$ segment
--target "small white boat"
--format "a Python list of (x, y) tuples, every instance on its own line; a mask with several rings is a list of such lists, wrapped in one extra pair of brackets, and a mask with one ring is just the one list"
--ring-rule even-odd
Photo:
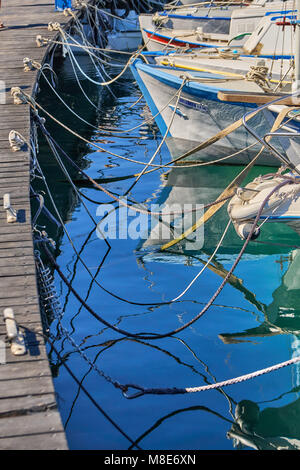
[(109, 17), (108, 15), (111, 30), (106, 32), (108, 42), (107, 49), (122, 51), (136, 51), (140, 45), (142, 41), (142, 36), (139, 25), (139, 15), (134, 11), (132, 9), (126, 17), (127, 18), (122, 18), (124, 12), (121, 10), (117, 10), (116, 13), (119, 18)]
[[(234, 47), (243, 45), (247, 38), (257, 27), (259, 32), (258, 24), (264, 17), (268, 20), (271, 16), (277, 19), (281, 16), (287, 17), (292, 15), (294, 7), (293, 2), (288, 1), (283, 9), (282, 2), (267, 2), (262, 6), (258, 3), (254, 3), (247, 7), (230, 6), (225, 10), (221, 7), (214, 9), (202, 9), (195, 11), (190, 10), (190, 14), (181, 15), (180, 11), (171, 13), (165, 12), (161, 14), (152, 15), (140, 15), (139, 19), (144, 42), (149, 51), (153, 51), (180, 48), (219, 47), (223, 47), (229, 44)], [(271, 43), (273, 48), (276, 41), (276, 36), (278, 33), (278, 27), (274, 29), (275, 39)], [(258, 33), (261, 39), (266, 33), (266, 26), (263, 31)], [(224, 10), (227, 11), (227, 16), (225, 16)]]
[[(237, 70), (242, 63), (247, 67), (271, 67), (271, 62), (266, 61), (259, 65), (256, 59), (243, 58), (239, 60), (219, 60), (219, 69), (215, 63), (209, 67), (206, 63), (201, 71), (197, 71), (146, 64), (137, 59), (131, 66), (134, 75), (160, 130), (161, 134), (166, 136), (166, 144), (174, 160), (195, 148), (202, 142), (221, 132), (226, 128), (243, 117), (246, 113), (257, 108), (256, 101), (250, 102), (250, 96), (252, 92), (255, 99), (264, 99), (266, 94), (257, 82), (245, 79), (246, 73), (237, 74), (226, 70)], [(231, 164), (248, 164), (258, 151), (258, 147), (251, 147), (257, 140), (241, 125), (233, 132), (225, 136), (216, 143), (204, 149), (185, 157), (185, 161), (189, 160), (206, 162), (219, 160), (220, 163)], [(271, 107), (251, 118), (251, 124), (261, 138), (270, 129), (281, 108)], [(272, 86), (277, 86), (280, 77), (281, 65), (287, 72), (290, 66), (290, 61), (276, 61), (273, 65), (273, 81)], [(268, 151), (264, 151), (260, 156), (257, 164), (273, 166), (280, 166), (280, 162)], [(296, 165), (299, 160), (299, 148), (293, 146), (285, 139), (288, 146), (282, 148), (288, 154), (291, 161)], [(289, 122), (289, 129), (297, 131), (300, 125), (295, 115)], [(291, 91), (291, 81), (286, 77), (286, 85)], [(227, 96), (233, 96), (232, 102)], [(182, 87), (178, 98), (178, 90)], [(220, 161), (223, 157), (227, 160)], [(207, 56), (205, 60), (209, 62)]]
[(139, 18), (137, 13), (131, 9), (124, 19), (124, 10), (119, 9), (115, 11), (116, 16), (112, 16), (108, 10), (99, 10), (95, 18), (94, 27), (92, 27), (89, 17), (85, 15), (81, 22), (82, 30), (75, 29), (71, 29), (71, 35), (68, 39), (68, 46), (63, 46), (63, 55), (66, 56), (70, 46), (74, 55), (84, 55), (87, 53), (84, 46), (94, 45), (112, 50), (123, 51), (136, 51), (142, 42), (142, 36), (139, 24)]
[(155, 30), (159, 31), (161, 28), (172, 29), (188, 30), (192, 31), (198, 27), (202, 27), (204, 32), (211, 32), (228, 34), (230, 26), (231, 16), (234, 8), (238, 8), (238, 4), (234, 7), (222, 7), (210, 9), (207, 6), (203, 7), (192, 7), (181, 10), (178, 9), (169, 11), (168, 10), (153, 14), (142, 14), (139, 18), (140, 27), (143, 34), (143, 38), (145, 41), (146, 35), (145, 31), (151, 30)]

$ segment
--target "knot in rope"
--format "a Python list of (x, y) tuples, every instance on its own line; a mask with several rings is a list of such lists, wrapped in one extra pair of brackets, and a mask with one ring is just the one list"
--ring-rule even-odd
[(161, 60), (161, 64), (167, 66), (173, 67), (175, 63), (173, 59), (167, 58), (165, 58), (162, 62)]
[(48, 25), (48, 31), (60, 31), (61, 27), (60, 23), (56, 22), (49, 22)]
[(27, 57), (23, 59), (24, 69), (25, 72), (27, 72), (35, 70), (40, 70), (41, 68), (41, 64), (38, 62), (34, 60)]
[(36, 37), (36, 41), (37, 47), (42, 47), (48, 44), (49, 42), (49, 40), (48, 39), (41, 36), (42, 35), (37, 35)]
[(13, 130), (11, 130), (8, 137), (9, 138), (9, 142), (11, 149), (13, 152), (20, 151), (23, 147), (25, 145), (25, 141), (23, 140), (21, 136), (17, 131)]
[(11, 90), (11, 95), (12, 95), (14, 100), (14, 104), (18, 105), (22, 104), (26, 104), (28, 101), (21, 89), (18, 87), (12, 87)]
[(266, 66), (264, 61), (260, 61), (256, 65), (250, 66), (250, 70), (246, 73), (245, 80), (254, 82), (263, 89), (263, 91), (267, 92), (271, 91), (271, 89), (269, 81), (267, 77), (268, 73), (268, 67)]
[(63, 12), (64, 16), (68, 17), (69, 16), (73, 16), (73, 17), (75, 16), (74, 13), (73, 13), (71, 8), (65, 8)]
[(168, 22), (168, 17), (161, 16), (157, 11), (153, 16), (152, 19), (153, 24), (156, 26), (162, 26), (167, 20)]

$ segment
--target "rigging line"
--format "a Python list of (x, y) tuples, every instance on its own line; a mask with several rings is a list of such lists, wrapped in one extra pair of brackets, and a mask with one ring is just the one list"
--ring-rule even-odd
[[(182, 211), (177, 212), (175, 211), (167, 212), (163, 210), (160, 212), (151, 211), (146, 208), (136, 207), (142, 205), (142, 203), (136, 202), (135, 205), (128, 205), (124, 199), (123, 201), (123, 196), (116, 196), (111, 192), (106, 189), (92, 178), (73, 161), (68, 155), (52, 137), (46, 129), (40, 119), (38, 117), (38, 122), (42, 130), (52, 143), (59, 149), (73, 167), (92, 183), (95, 187), (103, 192), (116, 202), (123, 206), (128, 208), (138, 213), (139, 213), (151, 216), (161, 216), (178, 215), (182, 215)], [(232, 195), (230, 195), (207, 204), (203, 206), (204, 209), (220, 203), (226, 201), (232, 197)], [(199, 209), (195, 208), (194, 209), (188, 210), (184, 212), (185, 214), (195, 212)]]
[(85, 42), (87, 44), (82, 44), (76, 41), (76, 39), (65, 31), (66, 37), (71, 39), (71, 42), (67, 42), (55, 40), (54, 39), (42, 38), (45, 41), (47, 41), (47, 43), (63, 46), (75, 47), (81, 49), (91, 56), (95, 58), (99, 62), (102, 64), (107, 64), (113, 67), (123, 67), (124, 63), (120, 61), (119, 64), (114, 64), (106, 60), (102, 59), (96, 54), (90, 51), (95, 50), (100, 51), (101, 55), (105, 57), (111, 61), (111, 57), (109, 54), (105, 54), (104, 51), (114, 52), (118, 52), (121, 54), (132, 55), (132, 52), (115, 51), (106, 49), (91, 45), (86, 39)]
[[(129, 162), (136, 163), (144, 166), (145, 162), (140, 161), (116, 154), (100, 146), (95, 143), (90, 141), (77, 133), (64, 124), (47, 111), (38, 103), (31, 97), (22, 91), (22, 94), (28, 99), (31, 106), (35, 111), (35, 106), (38, 108), (55, 122), (76, 137), (88, 144), (97, 148), (102, 152)], [(167, 166), (175, 163), (192, 153), (191, 150), (167, 163), (166, 165), (159, 165), (152, 163), (149, 166), (159, 169), (163, 168)], [(249, 146), (230, 155), (217, 160), (211, 161), (210, 165), (217, 162), (238, 154), (251, 147)], [(281, 125), (286, 125), (290, 120), (295, 119), (292, 117)], [(205, 165), (209, 162), (204, 162), (198, 165), (199, 166)], [(259, 142), (256, 142), (250, 145), (253, 146), (257, 144)], [(207, 141), (206, 141), (201, 144), (202, 148)], [(211, 145), (216, 142), (211, 142), (210, 145)], [(211, 141), (212, 137), (208, 140)], [(281, 126), (277, 127), (281, 129)], [(151, 171), (153, 170), (149, 170), (148, 173)], [(174, 94), (173, 98), (176, 96)]]
[[(84, 92), (83, 86), (80, 81), (80, 79), (77, 72), (72, 55), (69, 55), (69, 57), (71, 64), (75, 77), (77, 83), (83, 95), (90, 104), (98, 111), (99, 111), (99, 104), (98, 106), (93, 103), (85, 91)], [(116, 97), (110, 87), (108, 87), (110, 92), (115, 99)]]
[[(135, 184), (139, 180), (141, 176), (145, 173), (147, 169), (151, 164), (160, 150), (168, 134), (170, 128), (173, 122), (183, 86), (186, 84), (184, 79), (183, 82), (179, 89), (174, 96), (178, 96), (174, 110), (173, 110), (171, 119), (168, 127), (157, 149), (151, 158), (149, 163), (147, 163), (141, 173), (138, 173)], [(54, 88), (48, 80), (44, 72), (42, 67), (40, 70), (41, 74), (47, 83), (50, 88), (63, 104), (73, 115), (86, 124), (98, 131), (101, 129), (87, 121), (79, 115), (72, 109), (68, 105)], [(130, 189), (127, 191), (130, 191), (131, 187)]]
[[(43, 337), (51, 346), (51, 347), (61, 362), (61, 363), (65, 368), (72, 378), (89, 399), (98, 410), (126, 439), (139, 449), (141, 449), (122, 429), (104, 410), (83, 385), (75, 375), (67, 364), (63, 359), (55, 347), (53, 341), (46, 335), (42, 333), (35, 331), (35, 334)], [(26, 331), (32, 331), (26, 326), (24, 326), (18, 323), (19, 327)]]
[[(84, 72), (80, 66), (78, 61), (76, 59), (71, 47), (70, 48), (67, 44), (66, 46), (68, 50), (69, 56), (74, 62), (76, 66), (84, 77), (89, 81), (94, 84), (98, 86), (102, 83), (95, 80), (90, 77)], [(114, 98), (116, 98), (115, 94), (112, 91), (109, 85), (109, 82), (102, 82), (107, 84), (108, 89)], [(95, 68), (99, 74), (99, 71), (95, 64), (94, 63)], [(111, 79), (110, 81), (112, 84), (113, 79)], [(100, 67), (103, 69), (103, 66)], [(73, 41), (75, 42), (74, 38)]]
[[(98, 83), (100, 82), (93, 82), (102, 86), (108, 85), (112, 83), (122, 76), (127, 69), (133, 59), (135, 60), (140, 56), (142, 55), (142, 51), (145, 49), (158, 28), (156, 28), (154, 32), (152, 34), (148, 39), (142, 46), (137, 49), (137, 51), (132, 54), (122, 71), (118, 75), (108, 82)], [(59, 26), (59, 30), (65, 41), (66, 39), (65, 32)], [(81, 68), (79, 67), (80, 70), (83, 75), (85, 75)], [(73, 55), (72, 51), (69, 52)], [(86, 78), (88, 79), (87, 75)]]
[[(81, 83), (77, 73), (75, 64), (71, 55), (69, 55), (70, 62), (75, 76), (76, 81), (83, 95), (90, 104), (98, 111), (99, 111), (99, 104), (98, 106), (93, 103), (93, 101), (92, 101), (84, 90), (83, 86)], [(98, 101), (99, 99), (99, 95), (97, 95), (98, 97)]]
[(72, 109), (63, 99), (60, 95), (51, 84), (48, 80), (44, 72), (43, 73), (43, 69), (41, 69), (40, 72), (44, 79), (45, 80), (52, 91), (61, 102), (73, 115), (86, 124), (96, 130), (99, 131), (99, 128), (96, 126), (87, 121)]
[(211, 262), (213, 258), (214, 258), (222, 243), (226, 235), (231, 224), (230, 218), (223, 233), (215, 249), (208, 260), (202, 268), (192, 280), (188, 285), (181, 293), (181, 294), (176, 297), (171, 302), (175, 302), (181, 298), (190, 288), (202, 274)]
[[(130, 64), (133, 59), (136, 60), (142, 53), (146, 46), (146, 44), (145, 44), (136, 51), (128, 60), (120, 73), (112, 79), (108, 81), (104, 82), (99, 82), (92, 79), (87, 75), (85, 73), (80, 66), (76, 60), (72, 51), (70, 47), (69, 52), (73, 57), (75, 62), (78, 68), (83, 75), (87, 79), (93, 83), (99, 86), (108, 86), (110, 85), (119, 79), (123, 75), (130, 65)], [(61, 29), (63, 28), (59, 28), (59, 30), (65, 41), (67, 42), (67, 37), (66, 39), (65, 32)]]
[[(77, 19), (76, 15), (73, 15), (77, 24), (76, 23), (75, 27), (77, 30), (78, 34), (80, 34), (81, 38), (83, 41), (83, 45), (78, 42), (73, 36), (66, 31), (65, 30), (66, 37), (69, 37), (73, 43), (75, 42), (78, 46), (83, 48), (88, 54), (90, 50), (97, 50), (98, 52), (98, 47), (93, 45), (94, 44), (90, 43), (85, 33), (83, 26), (79, 20)], [(98, 55), (93, 53), (90, 54), (92, 56), (99, 62), (107, 63), (106, 61), (102, 61)], [(102, 40), (106, 41), (106, 37), (105, 34), (101, 31), (99, 31), (101, 36)], [(90, 28), (91, 32), (93, 29), (89, 21)], [(102, 55), (104, 55), (105, 56), (106, 55), (102, 53)], [(106, 73), (104, 69), (102, 70)], [(92, 57), (91, 58), (92, 61)]]
[[(230, 269), (225, 276), (221, 284), (206, 304), (204, 308), (194, 317), (183, 325), (169, 332), (160, 334), (152, 333), (140, 333), (138, 334), (126, 332), (122, 329), (115, 327), (100, 316), (87, 304), (84, 301), (75, 289), (71, 286), (72, 291), (78, 301), (84, 304), (84, 306), (89, 313), (97, 319), (115, 331), (126, 336), (144, 339), (155, 340), (172, 336), (186, 329), (202, 317), (207, 311), (221, 292), (238, 264), (253, 235), (255, 229), (265, 206), (272, 195), (282, 187), (287, 184), (295, 183), (292, 177), (290, 181), (286, 180), (277, 185), (265, 198), (259, 210), (247, 237), (236, 259)], [(58, 273), (62, 280), (68, 285), (71, 285), (60, 269), (48, 248), (45, 239), (41, 238), (40, 242), (42, 245), (48, 257), (54, 268)], [(141, 390), (141, 387), (136, 387), (140, 390)]]
[[(124, 340), (137, 342), (138, 343), (158, 350), (172, 357), (179, 363), (185, 366), (191, 367), (193, 371), (202, 376), (202, 377), (206, 383), (210, 384), (207, 377), (202, 373), (198, 371), (192, 366), (181, 361), (181, 359), (175, 356), (168, 351), (161, 348), (142, 341), (136, 339), (122, 338), (114, 340), (112, 344), (108, 345), (97, 353), (95, 358), (92, 362), (86, 355), (81, 348), (75, 342), (71, 337), (69, 333), (63, 326), (61, 323), (61, 319), (59, 316), (57, 319), (60, 324), (62, 330), (65, 334), (67, 339), (73, 346), (84, 360), (90, 365), (92, 369), (96, 371), (101, 377), (106, 379), (110, 383), (120, 389), (120, 383), (114, 381), (101, 370), (97, 367), (95, 363), (100, 354), (101, 354), (106, 350), (117, 343)], [(230, 397), (221, 389), (216, 390), (223, 394), (229, 402), (231, 407)], [(209, 372), (208, 368), (209, 367), (197, 359), (198, 361), (205, 365), (206, 370), (216, 382), (215, 377)], [(185, 342), (181, 342), (186, 346), (187, 346)], [(91, 346), (88, 348), (95, 347), (95, 346)], [(174, 339), (180, 339), (175, 337)]]
[[(109, 75), (104, 66), (107, 62), (102, 59), (96, 55), (85, 49), (84, 45), (83, 49), (89, 57), (91, 62), (92, 63), (95, 70), (101, 78), (103, 78), (102, 74), (102, 72), (106, 77), (110, 79), (113, 78)], [(71, 59), (71, 56), (74, 60), (77, 66), (78, 62), (75, 58), (75, 57), (72, 50), (72, 54), (70, 53), (72, 45), (74, 46), (74, 43), (78, 44), (77, 43), (77, 42), (73, 36), (68, 36), (71, 42), (66, 42), (64, 45), (66, 49), (70, 59)], [(97, 63), (96, 64), (94, 59), (96, 59)], [(82, 40), (84, 44), (84, 39), (82, 39)], [(100, 74), (99, 67), (101, 71), (101, 73)], [(114, 94), (110, 91), (114, 97)]]
[(131, 20), (127, 18), (122, 18), (117, 15), (112, 14), (110, 11), (100, 8), (96, 5), (87, 5), (86, 3), (82, 3), (82, 6), (87, 8), (88, 11), (89, 7), (96, 9), (96, 10), (102, 14), (106, 15), (113, 18), (114, 19), (121, 20), (128, 23), (136, 25), (135, 24), (137, 23), (133, 20)]
[[(76, 395), (71, 406), (69, 414), (66, 420), (64, 425), (65, 429), (67, 428), (69, 421), (70, 420), (76, 403), (79, 397), (81, 389), (79, 385), (78, 388), (78, 390)], [(90, 373), (90, 372), (94, 371), (94, 369), (91, 364), (90, 367), (90, 369), (85, 373), (80, 381), (80, 384), (84, 383), (83, 382), (87, 377)], [(99, 357), (101, 351), (99, 351), (94, 359), (94, 363), (98, 358), (98, 355)]]
[(68, 52), (72, 50), (73, 53), (72, 47), (79, 49), (81, 49), (89, 56), (92, 63), (96, 71), (99, 72), (98, 68), (95, 62), (96, 61), (103, 72), (109, 79), (111, 79), (110, 75), (109, 75), (104, 66), (109, 65), (110, 67), (114, 67), (119, 68), (124, 66), (124, 62), (119, 62), (119, 64), (115, 64), (111, 62), (111, 57), (110, 57), (102, 52), (100, 54), (109, 59), (109, 61), (102, 58), (97, 54), (91, 51), (94, 49), (98, 52), (100, 48), (97, 46), (93, 47), (88, 41), (85, 36), (82, 38), (83, 44), (77, 41), (72, 35), (65, 32), (66, 37), (65, 42), (61, 41), (48, 41), (53, 42), (60, 45), (65, 46)]
[[(103, 290), (117, 299), (134, 305), (141, 305), (145, 306), (156, 305), (166, 305), (177, 302), (183, 296), (196, 280), (203, 272), (209, 264), (217, 252), (222, 242), (229, 227), (229, 223), (222, 237), (214, 252), (210, 258), (202, 269), (190, 283), (184, 291), (183, 293), (179, 294), (176, 298), (169, 301), (147, 303), (143, 303), (131, 301), (127, 299), (122, 298), (116, 294), (108, 290), (103, 286), (95, 279), (96, 284)], [(78, 252), (59, 214), (57, 207), (55, 206), (55, 210), (59, 217), (60, 222), (68, 238), (70, 243), (76, 254), (76, 255), (88, 272), (90, 276), (94, 279), (94, 277), (87, 266), (85, 262), (81, 259), (80, 251)], [(110, 244), (108, 250), (111, 248)], [(50, 200), (53, 200), (52, 196)], [(94, 229), (91, 233), (93, 233)]]
[[(83, 259), (82, 258), (77, 250), (71, 237), (61, 217), (57, 207), (52, 196), (41, 169), (39, 166), (39, 170), (43, 176), (42, 177), (52, 204), (59, 220), (68, 239), (76, 255), (79, 259), (82, 264), (89, 274), (92, 279), (93, 275)], [(96, 284), (104, 291), (118, 300), (134, 305), (145, 306), (152, 306), (169, 304), (171, 302), (157, 302), (145, 303), (137, 302), (126, 299), (123, 298), (107, 289), (96, 280), (95, 279)], [(70, 284), (68, 280), (66, 281), (73, 293), (73, 288)], [(104, 237), (104, 241), (105, 241), (109, 248), (111, 248), (111, 246)]]
[[(47, 111), (38, 103), (31, 97), (22, 91), (23, 94), (28, 100), (34, 111), (36, 106), (52, 120), (58, 124), (73, 135), (86, 143), (97, 148), (102, 152), (121, 159), (127, 161), (145, 166), (145, 162), (143, 162), (120, 155), (110, 151), (100, 146), (95, 143), (90, 141), (71, 129), (60, 121)], [(169, 162), (165, 166), (152, 163), (148, 165), (159, 169), (163, 168), (175, 163), (185, 157), (185, 154)], [(236, 152), (230, 155), (211, 162), (210, 164), (216, 163), (219, 161), (224, 160), (244, 151), (251, 147), (249, 146), (243, 149)], [(208, 162), (203, 162), (197, 166), (203, 166), (209, 163)], [(254, 145), (258, 144), (256, 142), (250, 145)], [(173, 95), (173, 100), (176, 94)], [(149, 169), (148, 173), (151, 171)]]
[[(78, 253), (81, 256), (76, 256), (72, 269), (69, 270), (73, 272), (70, 280), (71, 284), (75, 280), (76, 274), (77, 265), (83, 252), (90, 240), (95, 230), (94, 227), (88, 235), (85, 240), (83, 244), (82, 244)], [(101, 261), (93, 278), (91, 279), (89, 288), (85, 298), (85, 302), (88, 299), (95, 279), (98, 276), (99, 272), (103, 265), (107, 256), (111, 249), (108, 247), (106, 252)], [(73, 330), (71, 333), (75, 333), (75, 328), (73, 324), (74, 319), (78, 316), (82, 308), (81, 304), (77, 313), (70, 319), (70, 324)], [(68, 303), (69, 295), (71, 292), (68, 288), (68, 292), (65, 295), (65, 299), (63, 307), (64, 312)]]
[[(117, 200), (124, 205), (124, 206), (137, 212), (144, 213), (148, 214), (152, 216), (158, 216), (159, 218), (160, 223), (161, 223), (167, 226), (173, 232), (171, 225), (162, 218), (160, 217), (164, 217), (170, 215), (174, 216), (177, 212), (173, 211), (169, 213), (165, 211), (154, 213), (156, 212), (145, 211), (132, 206), (130, 206), (121, 199), (115, 198)], [(215, 204), (219, 203), (218, 204), (222, 201), (226, 201), (232, 197), (230, 196), (226, 196), (226, 197), (221, 200), (220, 201), (219, 199), (217, 203), (215, 201), (204, 206), (203, 209), (205, 209), (214, 205)], [(186, 214), (192, 212), (196, 212), (197, 208), (182, 212), (181, 210), (178, 215), (181, 215)], [(208, 264), (209, 263), (207, 263), (199, 275), (202, 273)], [(72, 164), (74, 162), (66, 155)], [(78, 168), (76, 164), (73, 164), (77, 167), (78, 171), (81, 171), (79, 167)], [(92, 216), (91, 216), (89, 212), (88, 213), (94, 222), (94, 220)], [(97, 230), (99, 230), (99, 224), (97, 224)], [(172, 300), (167, 303), (171, 303), (175, 301), (174, 300)], [(67, 172), (66, 172), (68, 176), (68, 180), (70, 178)], [(194, 280), (193, 282), (190, 284), (193, 284)], [(85, 174), (84, 172), (81, 173)], [(85, 204), (84, 207), (86, 208)], [(114, 210), (116, 209), (111, 209)], [(104, 218), (106, 217), (105, 215)]]
[(143, 176), (147, 169), (151, 164), (152, 163), (159, 152), (167, 137), (174, 120), (175, 115), (177, 110), (179, 101), (181, 96), (181, 93), (186, 82), (186, 79), (183, 79), (181, 85), (176, 94), (177, 96), (174, 108), (172, 112), (170, 120), (163, 137), (154, 153), (147, 164), (146, 164), (142, 170), (137, 176), (134, 183), (132, 184), (126, 192), (125, 195), (129, 193), (137, 183), (142, 176)]
[[(205, 371), (212, 379), (215, 383), (217, 382), (217, 378), (210, 372), (208, 365), (198, 358), (196, 354), (186, 342), (180, 338), (179, 338), (175, 336), (170, 337), (177, 340), (185, 346), (192, 354), (195, 359), (204, 367)], [(222, 389), (224, 388), (221, 388), (217, 389), (226, 399), (228, 403), (229, 407), (229, 412), (233, 419), (234, 419), (233, 408), (233, 403), (235, 406), (237, 402)]]
[[(177, 90), (174, 94), (164, 107), (157, 113), (141, 123), (129, 129), (122, 130), (118, 131), (115, 129), (97, 127), (96, 129), (99, 131), (107, 132), (112, 135), (117, 134), (115, 135), (122, 134), (127, 134), (142, 127), (142, 126), (146, 125), (154, 120), (157, 116), (161, 114), (163, 110), (167, 108), (167, 107), (177, 95)], [(86, 94), (82, 88), (79, 78), (74, 66), (73, 60), (70, 55), (71, 64), (75, 75), (75, 77), (77, 82), (83, 93), (86, 98), (90, 103), (93, 106), (98, 110), (99, 110), (99, 106), (98, 108), (94, 103), (93, 104)], [(140, 100), (144, 98), (142, 94), (139, 99), (132, 105), (127, 109), (130, 109), (136, 105)], [(144, 162), (140, 162), (140, 164), (145, 164)]]
[(79, 201), (82, 203), (88, 215), (96, 227), (98, 227), (96, 220), (94, 218), (90, 212), (87, 206), (82, 200), (76, 186), (74, 184), (59, 155), (54, 145), (47, 135), (45, 135), (45, 137), (49, 146), (52, 151), (55, 158), (61, 170), (68, 180)]
[[(99, 19), (98, 14), (92, 15), (90, 9), (87, 9), (87, 18), (90, 29), (92, 33), (94, 43), (99, 43), (99, 36), (101, 39), (102, 44), (107, 42), (107, 35), (105, 30), (104, 32), (103, 24), (99, 25)], [(103, 21), (102, 18), (102, 14), (101, 17), (101, 21)]]
[[(124, 340), (136, 342), (150, 347), (158, 350), (171, 357), (180, 364), (191, 369), (195, 373), (201, 376), (206, 384), (210, 384), (209, 378), (206, 375), (199, 371), (194, 366), (184, 362), (178, 357), (168, 351), (163, 349), (157, 346), (138, 339), (122, 338), (120, 340), (126, 339)], [(170, 337), (176, 340), (182, 344), (191, 352), (193, 356), (204, 368), (206, 372), (216, 384), (217, 381), (216, 377), (210, 372), (208, 365), (198, 358), (194, 351), (189, 347), (185, 341), (175, 336)], [(232, 411), (232, 402), (236, 405), (236, 401), (231, 398), (221, 387), (216, 390), (223, 395), (226, 399), (229, 405), (229, 412), (234, 419)]]
[[(93, 276), (86, 264), (81, 257), (77, 250), (67, 229), (66, 228), (64, 223), (61, 217), (57, 207), (51, 194), (50, 189), (48, 186), (39, 164), (38, 163), (38, 168), (43, 180), (45, 185), (52, 204), (60, 222), (67, 237), (76, 255), (79, 259), (91, 277), (93, 278)], [(157, 305), (157, 303), (138, 303), (133, 301), (129, 301), (113, 293), (105, 288), (97, 281), (95, 281), (98, 286), (107, 293), (119, 300), (136, 305)], [(110, 250), (111, 247), (106, 238), (105, 241)], [(95, 228), (98, 227), (96, 223)]]
[[(202, 405), (195, 405), (193, 406), (177, 410), (174, 411), (166, 415), (159, 419), (149, 428), (145, 431), (136, 439), (135, 444), (139, 444), (142, 440), (150, 434), (161, 425), (164, 421), (177, 415), (188, 411), (204, 411), (210, 413), (226, 422), (233, 425), (235, 421), (232, 421), (224, 416), (222, 414), (207, 407)], [(132, 445), (127, 449), (130, 450), (133, 448), (133, 445)]]
[(204, 391), (213, 390), (218, 388), (232, 385), (246, 381), (260, 376), (266, 374), (276, 371), (284, 367), (290, 366), (299, 362), (300, 362), (300, 355), (291, 359), (260, 370), (227, 380), (213, 384), (197, 387), (175, 388), (177, 387), (169, 388), (149, 388), (147, 389), (137, 385), (129, 384), (127, 385), (128, 389), (131, 388), (138, 390), (138, 392), (131, 396), (128, 396), (125, 392), (125, 397), (129, 399), (137, 398), (137, 397), (148, 394), (163, 395), (183, 394), (190, 393), (196, 393)]
[[(23, 92), (25, 96), (29, 99), (32, 107), (34, 110), (34, 106), (38, 107), (38, 108), (55, 122), (73, 135), (93, 147), (95, 147), (101, 151), (101, 152), (106, 153), (114, 157), (116, 157), (126, 161), (130, 161), (130, 162), (139, 164), (144, 166), (146, 162), (142, 162), (119, 155), (104, 148), (90, 141), (77, 133), (64, 124), (43, 108), (40, 104), (35, 101), (33, 105), (33, 99), (31, 98)], [(151, 164), (151, 166), (160, 168), (162, 166), (160, 165)], [(172, 163), (171, 161), (170, 164)]]
[[(106, 340), (102, 343), (98, 344), (93, 344), (88, 346), (82, 347), (82, 346), (91, 336), (82, 339), (81, 346), (77, 345), (75, 349), (80, 353), (86, 361), (86, 357), (83, 353), (88, 350), (103, 348), (96, 353), (96, 358), (99, 358), (99, 355), (102, 354), (119, 343), (126, 341), (132, 342), (148, 347), (166, 355), (172, 359), (180, 365), (186, 367), (191, 370), (195, 374), (201, 376), (204, 382), (209, 385), (212, 383), (209, 379), (204, 373), (199, 371), (195, 366), (184, 361), (178, 356), (165, 349), (153, 344), (133, 338), (128, 338), (124, 337), (116, 339)], [(182, 342), (193, 354), (197, 361), (203, 365), (208, 375), (210, 375), (213, 381), (217, 382), (216, 378), (211, 374), (209, 370), (207, 365), (202, 361), (197, 358), (195, 354), (186, 344), (187, 343)], [(99, 373), (102, 378), (106, 378), (104, 372), (97, 370), (98, 368), (94, 370)], [(224, 392), (218, 389), (217, 391), (220, 393)], [(172, 339), (178, 339), (180, 338), (174, 337)], [(74, 353), (73, 352), (68, 354), (70, 355)], [(92, 360), (89, 360), (89, 365)], [(92, 362), (95, 363), (96, 359)], [(236, 404), (236, 401), (233, 402)]]
[[(41, 172), (46, 188), (52, 204), (59, 220), (68, 239), (76, 255), (87, 271), (92, 278), (94, 278), (90, 270), (82, 258), (77, 250), (67, 229), (61, 217), (57, 207), (52, 196), (41, 169), (39, 166), (39, 171)], [(158, 305), (163, 305), (166, 303), (164, 302), (141, 303), (128, 300), (121, 297), (107, 289), (102, 285), (95, 279), (96, 284), (104, 291), (118, 300), (135, 305), (143, 306)], [(105, 238), (105, 241), (110, 250), (111, 246)], [(70, 285), (69, 280), (67, 285)], [(70, 286), (73, 292), (73, 287)], [(95, 227), (94, 231), (97, 228)]]

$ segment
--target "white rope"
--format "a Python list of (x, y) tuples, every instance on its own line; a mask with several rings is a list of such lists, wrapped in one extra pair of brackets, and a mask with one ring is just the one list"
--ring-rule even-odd
[(187, 393), (192, 393), (205, 391), (227, 386), (243, 382), (265, 374), (273, 372), (280, 369), (300, 362), (300, 355), (291, 359), (260, 370), (250, 373), (234, 378), (223, 381), (217, 383), (204, 386), (196, 387), (190, 387), (185, 389)]

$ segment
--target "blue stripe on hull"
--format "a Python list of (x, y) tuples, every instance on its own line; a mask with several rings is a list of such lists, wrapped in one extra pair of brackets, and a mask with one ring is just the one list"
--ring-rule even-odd
[(201, 16), (183, 15), (179, 15), (169, 14), (167, 15), (162, 15), (160, 16), (165, 16), (169, 18), (180, 19), (184, 19), (191, 20), (189, 19), (202, 20), (216, 20), (227, 21), (231, 21), (231, 17), (221, 17), (205, 16)]

